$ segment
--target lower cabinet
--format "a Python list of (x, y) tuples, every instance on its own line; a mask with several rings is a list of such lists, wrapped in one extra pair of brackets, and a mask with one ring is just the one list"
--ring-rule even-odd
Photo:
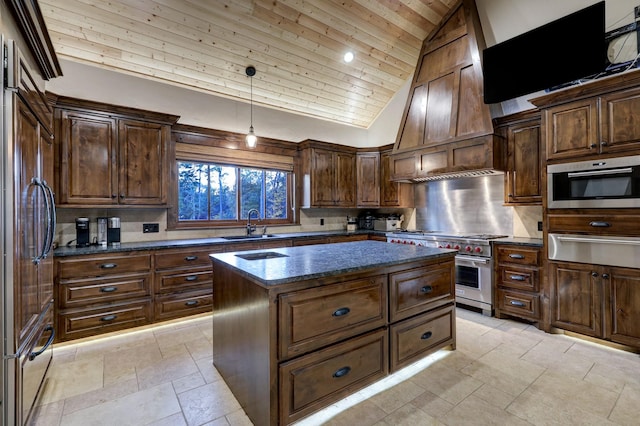
[(549, 264), (551, 288), (551, 325), (566, 330), (634, 347), (640, 349), (640, 324), (637, 320), (640, 316), (640, 269), (601, 266), (580, 263), (551, 261)]

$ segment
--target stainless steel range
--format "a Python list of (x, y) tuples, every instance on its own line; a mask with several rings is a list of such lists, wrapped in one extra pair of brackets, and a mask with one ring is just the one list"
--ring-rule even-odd
[(493, 264), (491, 240), (506, 237), (505, 235), (481, 234), (472, 234), (458, 235), (436, 231), (399, 231), (387, 233), (387, 242), (399, 244), (407, 244), (419, 246), (454, 249), (459, 251), (455, 258), (456, 303), (481, 309), (484, 315), (493, 316), (493, 301), (492, 286)]

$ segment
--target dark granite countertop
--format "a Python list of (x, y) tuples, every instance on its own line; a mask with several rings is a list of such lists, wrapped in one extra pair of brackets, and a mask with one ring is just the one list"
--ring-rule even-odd
[(543, 247), (543, 238), (513, 237), (503, 238), (491, 241), (495, 244), (525, 245), (528, 246)]
[[(78, 248), (73, 245), (68, 247), (64, 246), (58, 247), (54, 252), (54, 257), (59, 257), (81, 255), (119, 253), (136, 251), (203, 246), (215, 244), (224, 244), (226, 245), (261, 241), (260, 237), (253, 239), (227, 240), (221, 237), (182, 239), (123, 243), (117, 247), (111, 246), (103, 247), (95, 245)], [(265, 240), (323, 237), (359, 234), (372, 234), (385, 235), (384, 231), (362, 230), (349, 232), (337, 230), (338, 231), (319, 231), (313, 232), (281, 233), (275, 234)]]
[[(211, 254), (211, 258), (229, 265), (242, 274), (256, 280), (266, 286), (270, 286), (341, 274), (373, 268), (388, 266), (416, 261), (451, 256), (457, 252), (452, 250), (392, 244), (380, 241), (359, 241), (352, 242), (294, 247)], [(261, 252), (278, 253), (286, 256), (254, 260), (247, 260), (236, 255), (241, 254), (253, 254)]]

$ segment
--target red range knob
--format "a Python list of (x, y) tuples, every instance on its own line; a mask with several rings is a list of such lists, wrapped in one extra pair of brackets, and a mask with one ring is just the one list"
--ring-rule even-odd
[(475, 247), (474, 251), (477, 253), (481, 253), (482, 252), (482, 248), (480, 247)]
[(465, 249), (466, 252), (470, 252), (472, 251), (472, 247), (470, 246), (466, 246)]
[(421, 243), (419, 243), (416, 245), (421, 247), (424, 245)]
[(448, 249), (452, 248), (451, 247), (451, 244), (447, 244), (446, 247)]
[(415, 242), (414, 241), (410, 241), (410, 242), (411, 245), (415, 245)]
[(403, 241), (403, 244), (407, 244), (407, 241)]
[(438, 247), (439, 248), (443, 248), (443, 246), (439, 244)]
[(454, 247), (454, 249), (459, 250), (460, 248), (460, 247), (457, 243)]

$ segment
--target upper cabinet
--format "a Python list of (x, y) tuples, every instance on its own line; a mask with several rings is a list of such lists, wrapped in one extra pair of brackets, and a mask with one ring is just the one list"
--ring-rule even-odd
[(391, 170), (391, 177), (396, 180), (408, 179), (423, 180), (446, 173), (497, 168), (501, 156), (498, 150), (494, 153), (494, 147), (501, 143), (493, 136), (493, 128), (489, 106), (484, 104), (480, 53), (484, 46), (484, 41), (475, 4), (472, 0), (464, 0), (444, 18), (441, 25), (424, 41), (392, 156), (394, 164)]
[(303, 194), (301, 207), (344, 207), (348, 208), (356, 206), (356, 148), (342, 147), (322, 142), (308, 140), (301, 143), (302, 157), (302, 190)]
[(59, 205), (84, 206), (166, 206), (169, 169), (169, 144), (171, 136), (171, 126), (179, 117), (60, 97), (55, 111), (58, 146)]
[(392, 162), (391, 149), (380, 152), (380, 207), (414, 207), (414, 184), (396, 182), (391, 180)]
[(380, 207), (380, 195), (381, 191), (380, 184), (380, 154), (377, 152), (359, 152), (356, 157), (357, 181), (357, 207)]
[(547, 160), (587, 159), (617, 155), (632, 155), (640, 153), (640, 122), (637, 118), (640, 110), (640, 71), (636, 70), (553, 93), (532, 100), (542, 111), (543, 137), (545, 141)]
[(542, 205), (542, 170), (544, 163), (543, 149), (541, 143), (541, 134), (540, 113), (537, 109), (502, 117), (496, 120), (496, 132), (502, 136), (506, 142), (505, 159), (505, 204), (512, 205)]

